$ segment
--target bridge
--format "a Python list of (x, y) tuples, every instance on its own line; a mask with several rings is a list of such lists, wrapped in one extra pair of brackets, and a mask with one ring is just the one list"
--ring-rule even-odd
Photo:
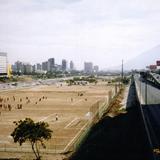
[(159, 88), (160, 88), (160, 75), (156, 73), (145, 71), (147, 72), (140, 72), (140, 75), (143, 81), (147, 81), (146, 80), (151, 84)]
[(160, 80), (160, 76), (156, 74), (152, 73), (141, 73), (139, 74), (135, 74), (134, 76), (134, 80), (135, 82), (137, 95), (140, 103), (141, 112), (143, 119), (149, 142), (150, 142), (150, 145), (153, 151), (154, 157), (155, 160), (159, 160), (160, 158)]

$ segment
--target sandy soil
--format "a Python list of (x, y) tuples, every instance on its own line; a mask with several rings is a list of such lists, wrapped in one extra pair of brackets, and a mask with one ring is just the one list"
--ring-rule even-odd
[[(36, 121), (43, 121), (48, 122), (50, 127), (53, 131), (52, 139), (46, 142), (47, 150), (48, 152), (57, 153), (50, 155), (44, 155), (45, 159), (58, 159), (63, 159), (64, 155), (58, 154), (63, 152), (66, 147), (70, 142), (76, 135), (80, 130), (89, 120), (87, 114), (90, 110), (91, 106), (101, 99), (106, 99), (109, 91), (115, 88), (111, 86), (108, 86), (104, 83), (98, 83), (97, 85), (77, 86), (68, 86), (65, 84), (60, 85), (60, 84), (49, 86), (37, 86), (32, 88), (24, 89), (13, 90), (9, 91), (1, 92), (0, 96), (3, 100), (0, 104), (2, 106), (0, 109), (1, 114), (0, 117), (0, 158), (9, 157), (18, 157), (24, 159), (31, 154), (25, 153), (17, 153), (23, 151), (30, 151), (30, 145), (26, 143), (20, 148), (18, 144), (14, 144), (11, 136), (10, 135), (14, 129), (13, 121), (17, 121), (23, 119), (27, 117), (31, 118)], [(12, 106), (11, 107), (11, 111), (9, 111), (8, 105)], [(56, 115), (58, 115), (58, 120), (56, 120)], [(18, 109), (19, 106), (22, 109)], [(2, 152), (7, 151), (9, 152)]]

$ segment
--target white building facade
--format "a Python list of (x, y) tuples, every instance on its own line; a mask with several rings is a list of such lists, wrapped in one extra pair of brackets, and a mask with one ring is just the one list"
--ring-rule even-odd
[(7, 53), (1, 52), (0, 53), (0, 75), (7, 75), (7, 68), (8, 64), (7, 59)]

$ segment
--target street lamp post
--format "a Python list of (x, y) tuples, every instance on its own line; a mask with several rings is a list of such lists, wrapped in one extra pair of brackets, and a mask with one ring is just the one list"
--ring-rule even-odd
[(122, 72), (121, 70), (122, 74), (121, 72), (122, 84), (123, 82), (124, 74), (123, 61), (122, 59)]

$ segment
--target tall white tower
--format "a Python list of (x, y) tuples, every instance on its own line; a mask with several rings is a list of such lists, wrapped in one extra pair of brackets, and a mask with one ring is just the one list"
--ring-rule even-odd
[(0, 75), (7, 75), (7, 67), (8, 65), (7, 62), (8, 64), (7, 59), (7, 53), (1, 52), (0, 53)]

